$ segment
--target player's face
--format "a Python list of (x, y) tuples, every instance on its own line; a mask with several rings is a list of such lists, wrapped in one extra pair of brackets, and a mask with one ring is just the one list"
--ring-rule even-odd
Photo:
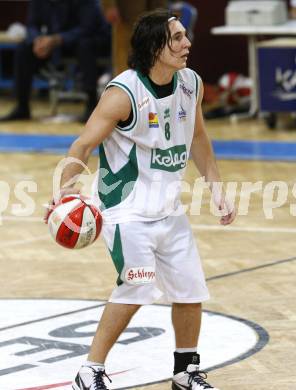
[(186, 31), (182, 24), (177, 20), (173, 20), (169, 23), (169, 27), (171, 34), (171, 40), (166, 45), (159, 57), (159, 62), (176, 70), (178, 70), (186, 67), (187, 60), (191, 43), (186, 35)]

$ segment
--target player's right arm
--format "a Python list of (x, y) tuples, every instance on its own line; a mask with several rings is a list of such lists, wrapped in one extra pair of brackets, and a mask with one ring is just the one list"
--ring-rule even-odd
[[(131, 110), (131, 103), (129, 97), (122, 89), (115, 87), (111, 87), (105, 91), (85, 126), (85, 127), (81, 135), (74, 141), (69, 150), (67, 156), (78, 160), (83, 163), (73, 163), (67, 164), (63, 172), (60, 185), (62, 195), (63, 194), (71, 192), (75, 184), (75, 179), (83, 170), (83, 164), (87, 165), (88, 160), (93, 150), (107, 138), (120, 120), (123, 121), (128, 118)], [(69, 185), (66, 183), (72, 183)]]

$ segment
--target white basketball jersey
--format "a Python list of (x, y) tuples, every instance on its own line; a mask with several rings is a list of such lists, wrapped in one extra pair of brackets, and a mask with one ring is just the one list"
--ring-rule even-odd
[(199, 93), (200, 78), (195, 72), (188, 68), (176, 72), (174, 76), (174, 89), (172, 95), (162, 98), (157, 98), (151, 86), (148, 78), (133, 70), (128, 70), (122, 73), (110, 82), (107, 87), (114, 86), (119, 87), (127, 93), (131, 101), (133, 113), (133, 122), (124, 128), (117, 126), (111, 134), (100, 146), (99, 154), (100, 166), (98, 182), (96, 186), (105, 223), (118, 223), (130, 221), (152, 221), (161, 219), (175, 212), (180, 204), (180, 196), (182, 180), (189, 155), (195, 125), (196, 105)]

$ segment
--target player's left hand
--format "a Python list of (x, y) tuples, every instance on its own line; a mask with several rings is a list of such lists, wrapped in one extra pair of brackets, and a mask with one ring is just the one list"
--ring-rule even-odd
[(220, 224), (222, 225), (226, 225), (231, 224), (234, 220), (236, 216), (236, 212), (235, 205), (230, 202), (225, 196), (225, 192), (224, 191), (219, 185), (215, 185), (215, 182), (212, 188), (212, 194), (214, 202), (216, 206), (221, 213)]
[[(221, 203), (219, 207), (220, 210), (223, 211), (223, 215), (220, 219), (220, 224), (222, 225), (226, 225), (231, 224), (234, 220), (236, 216), (236, 211), (235, 206), (228, 201), (224, 198)], [(221, 210), (220, 208), (221, 206)]]

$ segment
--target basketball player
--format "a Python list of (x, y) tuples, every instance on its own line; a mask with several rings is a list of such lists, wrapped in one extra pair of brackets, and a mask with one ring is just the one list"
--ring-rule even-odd
[[(174, 373), (172, 380), (172, 389), (216, 389), (206, 382), (206, 374), (199, 370), (200, 357), (197, 350), (201, 319), (201, 303), (209, 298), (201, 263), (189, 223), (180, 204), (181, 183), (190, 151), (194, 163), (213, 191), (215, 191), (214, 182), (219, 182), (220, 178), (209, 139), (205, 130), (201, 107), (203, 88), (201, 79), (193, 70), (185, 68), (191, 45), (184, 28), (177, 18), (164, 10), (157, 10), (141, 17), (136, 25), (131, 41), (132, 50), (129, 60), (129, 69), (111, 81), (88, 121), (84, 133), (71, 145), (68, 156), (86, 163), (93, 149), (100, 145), (100, 174), (97, 184), (97, 193), (100, 199), (104, 221), (103, 234), (118, 273), (117, 284), (105, 309), (92, 343), (88, 359), (82, 366), (72, 384), (74, 390), (88, 389), (93, 390), (107, 389), (104, 363), (111, 348), (141, 305), (151, 304), (163, 294), (166, 300), (172, 303), (172, 319), (176, 342)], [(66, 184), (83, 170), (80, 164), (71, 163), (65, 169), (61, 180), (62, 195), (76, 190)], [(234, 221), (235, 211), (221, 195), (213, 194), (218, 208), (226, 210), (220, 224), (227, 225)]]

